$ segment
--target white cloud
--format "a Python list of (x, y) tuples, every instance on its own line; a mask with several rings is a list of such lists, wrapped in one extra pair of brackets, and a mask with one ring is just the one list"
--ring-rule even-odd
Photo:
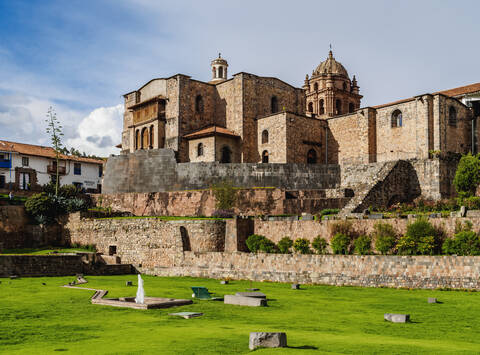
[(107, 156), (110, 154), (118, 154), (119, 150), (114, 146), (121, 142), (121, 136), (123, 120), (123, 105), (119, 105), (108, 107), (101, 107), (94, 110), (83, 119), (78, 126), (77, 131), (77, 137), (68, 139), (66, 142), (68, 147), (73, 147), (82, 152), (84, 151), (89, 154), (94, 154), (98, 156)]

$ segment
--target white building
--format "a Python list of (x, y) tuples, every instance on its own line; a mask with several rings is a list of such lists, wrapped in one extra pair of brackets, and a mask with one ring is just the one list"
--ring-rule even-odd
[[(4, 141), (0, 140), (0, 189), (25, 190), (31, 190), (36, 191), (41, 190), (41, 186), (55, 180), (56, 176), (56, 163), (54, 148), (13, 142)], [(84, 189), (88, 192), (100, 192), (103, 175), (103, 160), (73, 156), (60, 155), (59, 165), (58, 165), (60, 185), (65, 185), (72, 184)]]

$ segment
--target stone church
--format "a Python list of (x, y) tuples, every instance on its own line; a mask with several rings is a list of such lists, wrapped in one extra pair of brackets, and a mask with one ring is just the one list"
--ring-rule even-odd
[(177, 162), (269, 163), (332, 164), (360, 164), (411, 158), (425, 159), (433, 152), (456, 153), (477, 152), (477, 118), (480, 114), (480, 83), (450, 90), (423, 94), (395, 102), (372, 107), (361, 107), (360, 89), (354, 75), (352, 79), (342, 64), (330, 53), (306, 78), (302, 88), (297, 88), (277, 78), (259, 76), (241, 71), (228, 78), (228, 62), (220, 56), (211, 62), (212, 78), (211, 82), (201, 82), (183, 74), (153, 79), (137, 90), (124, 95), (125, 101), (124, 127), (122, 139), (122, 153), (132, 153), (138, 150), (167, 148), (175, 151)]
[[(125, 94), (125, 112), (120, 155), (110, 157), (106, 165), (104, 190), (106, 194), (132, 192), (143, 193), (184, 190), (207, 189), (220, 180), (228, 180), (241, 188), (274, 187), (280, 189), (287, 199), (297, 196), (311, 196), (312, 210), (331, 206), (357, 211), (372, 204), (388, 205), (401, 201), (409, 201), (419, 196), (436, 200), (453, 196), (452, 180), (461, 154), (478, 152), (480, 104), (480, 82), (449, 90), (423, 94), (374, 107), (362, 107), (359, 83), (334, 56), (333, 51), (306, 77), (302, 88), (295, 87), (277, 78), (260, 76), (243, 72), (228, 76), (228, 63), (220, 55), (211, 62), (212, 80), (206, 83), (182, 74), (153, 79), (135, 91)], [(327, 198), (341, 199), (333, 204)]]

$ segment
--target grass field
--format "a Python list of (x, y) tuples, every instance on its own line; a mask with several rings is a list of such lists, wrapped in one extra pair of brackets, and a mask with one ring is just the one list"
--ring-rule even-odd
[(64, 248), (48, 247), (43, 248), (32, 248), (10, 249), (4, 249), (0, 254), (1, 255), (45, 255), (59, 253), (64, 253), (87, 252), (92, 252), (91, 250), (83, 248)]
[[(17, 354), (34, 354), (66, 352), (77, 354), (221, 354), (248, 353), (248, 339), (250, 331), (286, 331), (290, 349), (259, 349), (254, 354), (471, 354), (480, 353), (479, 293), (474, 292), (382, 289), (320, 286), (303, 286), (304, 290), (291, 290), (289, 284), (269, 283), (252, 283), (269, 297), (269, 307), (255, 308), (227, 305), (217, 301), (195, 301), (192, 305), (162, 310), (133, 310), (89, 304), (93, 291), (61, 288), (59, 286), (73, 280), (73, 277), (0, 279), (0, 353)], [(187, 278), (164, 278), (144, 276), (146, 296), (191, 298), (190, 286), (205, 286), (220, 295), (242, 291), (251, 286), (249, 281), (234, 281), (227, 285), (221, 285), (215, 280)], [(110, 291), (107, 297), (134, 296), (137, 288), (125, 286), (125, 281), (132, 280), (136, 286), (136, 275), (122, 276), (86, 277), (89, 282), (85, 287), (106, 289)], [(394, 324), (383, 321), (383, 313), (410, 313), (412, 322), (408, 324)], [(204, 316), (188, 320), (168, 316), (168, 312), (195, 311), (203, 312)], [(437, 297), (442, 304), (427, 304), (427, 297)]]

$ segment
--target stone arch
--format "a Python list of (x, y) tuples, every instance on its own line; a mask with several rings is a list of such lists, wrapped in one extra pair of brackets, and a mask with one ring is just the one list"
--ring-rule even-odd
[(269, 154), (267, 150), (266, 150), (262, 152), (262, 163), (268, 163), (269, 161)]
[(397, 110), (394, 110), (391, 116), (391, 127), (393, 128), (398, 127), (402, 127), (403, 125), (403, 117), (402, 113), (399, 109), (395, 109)]
[(314, 90), (315, 92), (318, 91), (318, 83), (314, 83)]
[(268, 130), (263, 130), (262, 135), (262, 144), (268, 143), (269, 141), (269, 134)]
[(135, 148), (136, 150), (140, 149), (140, 133), (139, 129), (137, 129), (135, 135)]
[(349, 113), (353, 113), (355, 109), (354, 108), (354, 104), (353, 103), (349, 103)]
[(202, 113), (204, 109), (203, 101), (203, 97), (201, 95), (197, 95), (195, 101), (195, 112), (200, 113)]
[(141, 132), (141, 149), (147, 149), (148, 145), (148, 131), (147, 127), (144, 127)]
[(149, 129), (149, 149), (153, 149), (154, 139), (154, 127), (152, 124)]
[(308, 111), (311, 113), (313, 113), (313, 102), (309, 102), (308, 105)]
[(199, 143), (197, 146), (197, 156), (203, 156), (204, 154), (204, 148), (203, 143)]
[(319, 102), (319, 115), (323, 115), (325, 113), (324, 100), (325, 99), (320, 99)]
[(342, 101), (340, 99), (336, 99), (335, 103), (336, 113), (338, 115), (342, 114)]

